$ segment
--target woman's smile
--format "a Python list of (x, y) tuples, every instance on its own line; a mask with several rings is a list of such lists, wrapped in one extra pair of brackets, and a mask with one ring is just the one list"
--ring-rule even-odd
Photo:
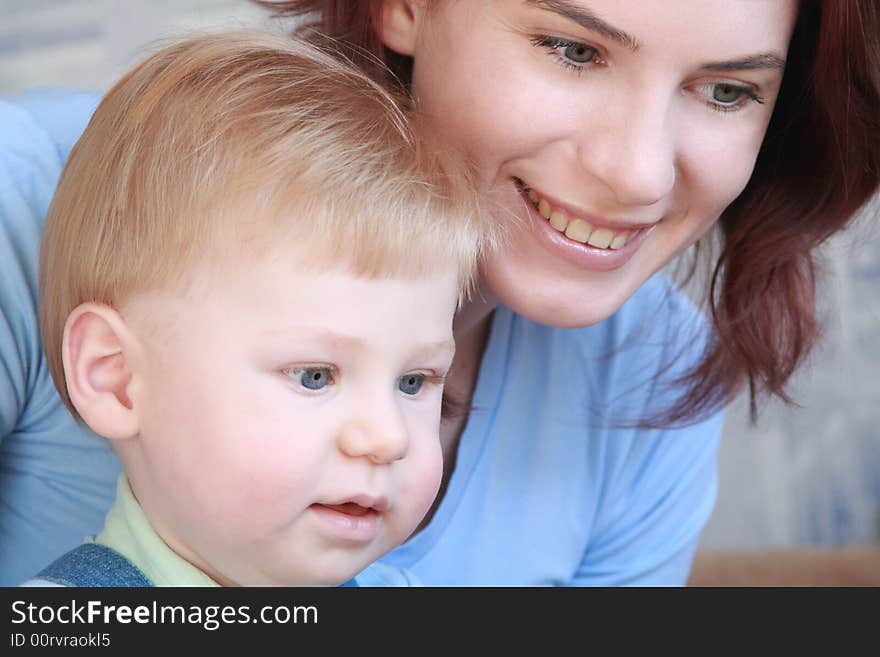
[(579, 268), (595, 271), (611, 271), (623, 266), (629, 261), (659, 222), (641, 224), (619, 221), (612, 221), (588, 212), (574, 210), (569, 206), (564, 206), (518, 180), (516, 185), (528, 213), (528, 223), (540, 244), (550, 253)]

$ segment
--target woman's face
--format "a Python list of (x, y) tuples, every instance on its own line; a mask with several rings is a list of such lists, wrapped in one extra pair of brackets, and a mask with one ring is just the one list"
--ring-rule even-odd
[(439, 131), (463, 147), (478, 165), (485, 198), (499, 204), (498, 217), (518, 215), (508, 245), (483, 265), (484, 282), (499, 301), (534, 320), (562, 327), (588, 325), (609, 317), (647, 279), (701, 236), (743, 189), (750, 176), (780, 87), (784, 62), (797, 11), (797, 0), (513, 0), (406, 2), (386, 2), (381, 29), (385, 44), (414, 58), (413, 89), (421, 109)]

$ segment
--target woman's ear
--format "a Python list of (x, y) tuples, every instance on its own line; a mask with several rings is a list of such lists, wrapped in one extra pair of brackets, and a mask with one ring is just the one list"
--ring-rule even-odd
[(132, 368), (126, 357), (133, 337), (125, 321), (117, 311), (105, 305), (86, 303), (77, 307), (68, 317), (63, 335), (62, 356), (68, 394), (75, 408), (89, 427), (98, 434), (112, 440), (134, 438), (139, 432), (138, 418), (128, 393), (128, 387), (132, 380)]
[(417, 36), (426, 8), (426, 0), (382, 0), (378, 8), (377, 25), (377, 32), (383, 44), (388, 48), (402, 55), (412, 56), (414, 54)]

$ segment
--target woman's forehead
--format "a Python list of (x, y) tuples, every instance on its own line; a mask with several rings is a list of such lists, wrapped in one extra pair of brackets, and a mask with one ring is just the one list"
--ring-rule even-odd
[(479, 3), (478, 7), (460, 0), (434, 0), (429, 15), (445, 15), (449, 12), (455, 16), (452, 24), (458, 27), (468, 27), (478, 31), (494, 20), (509, 28), (550, 27), (566, 30), (571, 37), (595, 36), (610, 44), (619, 45), (634, 51), (647, 47), (699, 47), (704, 50), (742, 50), (756, 47), (786, 49), (798, 10), (798, 0), (640, 0), (636, 2), (621, 2), (617, 0), (491, 0)]

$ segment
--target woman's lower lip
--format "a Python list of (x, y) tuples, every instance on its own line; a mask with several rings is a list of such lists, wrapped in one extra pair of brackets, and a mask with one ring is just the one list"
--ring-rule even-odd
[(522, 190), (518, 190), (527, 208), (530, 227), (545, 250), (579, 268), (592, 271), (612, 271), (626, 265), (656, 224), (641, 230), (629, 240), (625, 246), (618, 250), (598, 248), (572, 240), (555, 229), (538, 211)]
[(339, 511), (321, 504), (314, 504), (309, 507), (325, 532), (339, 539), (352, 542), (361, 542), (366, 543), (375, 539), (378, 534), (380, 519), (380, 514), (373, 510), (368, 510), (364, 515), (356, 516)]

